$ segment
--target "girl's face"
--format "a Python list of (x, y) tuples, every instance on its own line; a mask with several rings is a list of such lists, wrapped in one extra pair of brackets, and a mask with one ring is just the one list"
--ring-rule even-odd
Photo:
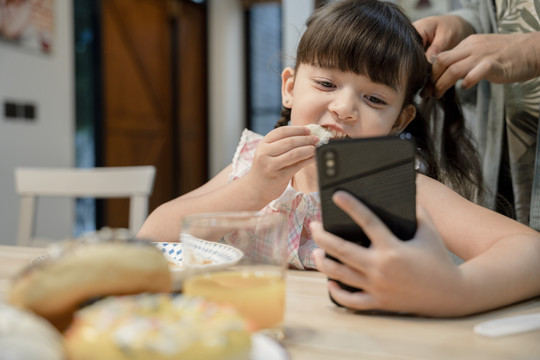
[(304, 126), (310, 124), (318, 124), (336, 132), (340, 138), (344, 134), (352, 138), (360, 137), (381, 136), (402, 131), (415, 116), (415, 107), (410, 104), (403, 107), (405, 92), (403, 84), (398, 90), (379, 83), (372, 82), (368, 77), (339, 70), (301, 64), (296, 72), (291, 68), (286, 68), (282, 74), (282, 89), (283, 105), (291, 109), (291, 121), (292, 125)]

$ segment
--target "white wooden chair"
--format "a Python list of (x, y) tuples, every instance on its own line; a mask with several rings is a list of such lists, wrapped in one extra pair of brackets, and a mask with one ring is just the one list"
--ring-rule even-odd
[(134, 235), (138, 232), (148, 214), (148, 201), (153, 189), (155, 170), (155, 166), (133, 166), (129, 167), (68, 168), (24, 168), (20, 167), (15, 169), (15, 177), (16, 191), (20, 198), (20, 215), (18, 229), (18, 245), (30, 245), (34, 240), (36, 208), (36, 201), (38, 197), (47, 196), (79, 198), (83, 197), (104, 198), (130, 198), (129, 217), (129, 229)]

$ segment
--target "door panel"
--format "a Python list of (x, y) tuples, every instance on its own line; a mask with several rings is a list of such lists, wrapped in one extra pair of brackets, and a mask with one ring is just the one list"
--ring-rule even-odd
[(207, 177), (207, 101), (206, 96), (207, 92), (206, 29), (205, 15), (200, 8), (189, 4), (183, 6), (178, 22), (178, 41), (177, 46), (179, 59), (179, 75), (177, 79), (178, 89), (178, 115), (180, 119), (177, 138), (179, 139), (178, 152), (180, 175), (180, 193), (184, 193), (196, 188), (206, 181)]
[[(104, 98), (103, 152), (105, 166), (155, 165), (157, 169), (154, 191), (150, 201), (150, 211), (159, 205), (200, 185), (206, 180), (206, 78), (205, 63), (206, 38), (204, 34), (205, 14), (204, 6), (185, 1), (145, 0), (103, 0), (102, 5), (102, 15)], [(127, 227), (128, 200), (107, 200), (104, 207), (104, 225), (115, 227)], [(200, 84), (186, 91), (184, 81)]]

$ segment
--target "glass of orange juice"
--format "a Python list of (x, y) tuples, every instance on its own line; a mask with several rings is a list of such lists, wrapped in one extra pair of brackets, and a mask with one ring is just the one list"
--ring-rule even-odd
[(253, 329), (279, 338), (283, 338), (282, 324), (285, 308), (285, 274), (286, 270), (287, 224), (285, 215), (278, 213), (261, 214), (253, 212), (225, 212), (221, 213), (209, 213), (186, 216), (183, 220), (180, 239), (183, 245), (185, 276), (182, 290), (185, 295), (203, 297), (214, 302), (227, 303), (237, 308), (251, 324)]

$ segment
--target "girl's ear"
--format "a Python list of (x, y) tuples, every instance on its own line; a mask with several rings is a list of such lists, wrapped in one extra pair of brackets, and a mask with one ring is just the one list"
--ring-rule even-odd
[(291, 108), (293, 101), (293, 92), (295, 77), (294, 78), (295, 72), (291, 67), (286, 67), (283, 71), (281, 76), (282, 80), (282, 89), (281, 87), (282, 95), (282, 105), (286, 108)]
[(401, 113), (398, 118), (394, 124), (392, 128), (393, 133), (399, 133), (403, 131), (416, 116), (416, 107), (412, 104), (408, 104), (410, 105), (406, 105), (402, 110)]

